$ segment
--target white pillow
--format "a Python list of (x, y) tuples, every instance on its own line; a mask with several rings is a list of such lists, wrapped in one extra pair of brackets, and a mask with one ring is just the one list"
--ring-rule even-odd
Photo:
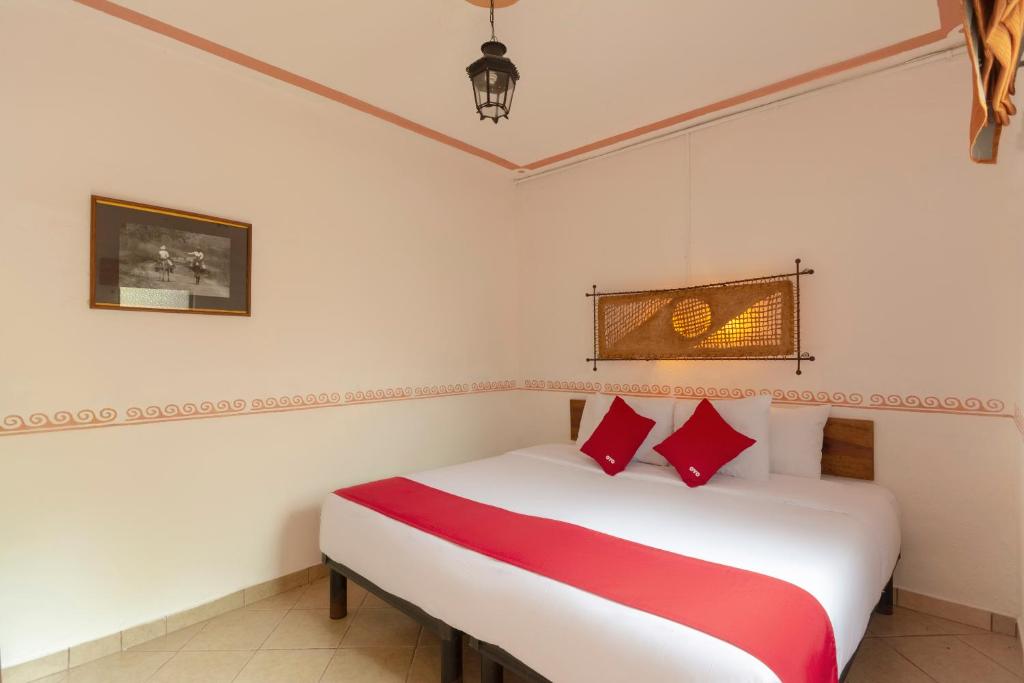
[[(725, 421), (737, 431), (752, 439), (756, 442), (718, 470), (718, 474), (723, 474), (740, 478), (764, 481), (770, 479), (771, 445), (770, 415), (771, 397), (766, 394), (742, 399), (728, 400), (710, 400), (711, 403)], [(676, 402), (674, 414), (674, 428), (678, 430), (692, 415), (700, 401), (695, 400), (681, 399)]]
[[(653, 447), (668, 437), (673, 431), (673, 421), (674, 403), (672, 399), (664, 398), (649, 398), (621, 397), (634, 411), (643, 416), (655, 420), (655, 425), (637, 451), (635, 458), (645, 462), (651, 462), (651, 458), (661, 459), (661, 464), (667, 464), (662, 457), (653, 451)], [(606, 394), (595, 394), (587, 397), (576, 442), (578, 448), (586, 443), (608, 411), (615, 396)]]
[(772, 407), (770, 413), (771, 441), (771, 472), (816, 479), (821, 479), (821, 467), (823, 431), (831, 409), (830, 405), (802, 407)]

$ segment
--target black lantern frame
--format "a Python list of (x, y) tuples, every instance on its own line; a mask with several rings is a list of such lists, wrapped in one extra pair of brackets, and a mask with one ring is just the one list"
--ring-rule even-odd
[(491, 39), (481, 45), (483, 56), (468, 66), (466, 70), (473, 88), (476, 108), (481, 120), (491, 119), (496, 125), (501, 118), (508, 119), (516, 86), (520, 76), (517, 68), (511, 60), (505, 56), (508, 48), (496, 39), (494, 31), (494, 8), (492, 0), (490, 9)]
[(481, 46), (483, 56), (466, 68), (473, 87), (476, 108), (481, 120), (492, 119), (496, 125), (501, 118), (508, 118), (517, 81), (520, 76), (517, 68), (511, 60), (504, 56), (507, 49), (505, 45), (497, 41), (488, 41)]

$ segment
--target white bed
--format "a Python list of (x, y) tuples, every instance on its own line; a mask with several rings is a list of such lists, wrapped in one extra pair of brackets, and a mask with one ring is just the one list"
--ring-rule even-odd
[[(522, 449), (479, 461), (408, 475), (410, 479), (469, 499), (523, 513), (565, 521), (647, 545), (776, 577), (801, 587), (817, 598), (831, 619), (836, 639), (839, 671), (847, 664), (864, 634), (870, 614), (897, 561), (900, 545), (898, 508), (891, 492), (871, 482), (829, 477), (818, 480), (776, 475), (765, 483), (718, 475), (702, 488), (688, 489), (671, 468), (635, 463), (613, 479), (571, 445), (553, 444)], [(630, 608), (462, 548), (331, 494), (322, 505), (320, 549), (333, 559), (453, 627), (507, 651), (555, 683), (645, 681), (778, 681), (777, 676), (758, 660), (737, 647), (677, 623)]]

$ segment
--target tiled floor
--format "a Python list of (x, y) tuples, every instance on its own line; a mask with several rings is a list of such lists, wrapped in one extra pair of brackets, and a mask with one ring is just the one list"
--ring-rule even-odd
[[(349, 614), (344, 620), (329, 620), (327, 578), (314, 583), (258, 602), (127, 650), (39, 680), (35, 683), (438, 683), (440, 679), (440, 651), (438, 641), (416, 623), (350, 582), (349, 587)], [(465, 683), (479, 682), (479, 659), (468, 647), (464, 655)], [(512, 676), (506, 676), (506, 683), (523, 683)]]
[[(348, 617), (334, 622), (328, 618), (328, 587), (326, 578), (312, 584), (287, 592), (96, 661), (41, 679), (39, 683), (401, 683), (437, 683), (440, 679), (440, 654), (438, 641), (412, 621), (350, 583)], [(900, 608), (891, 617), (874, 616), (849, 678), (849, 683), (998, 683), (1024, 680), (1021, 651), (1016, 638), (999, 635)], [(466, 683), (479, 682), (479, 659), (467, 648), (464, 665)], [(507, 674), (506, 683), (522, 683)]]
[(893, 616), (874, 615), (846, 683), (928, 683), (935, 680), (941, 683), (1012, 683), (1024, 680), (1024, 663), (1019, 642), (1016, 637), (1001, 635), (897, 607)]

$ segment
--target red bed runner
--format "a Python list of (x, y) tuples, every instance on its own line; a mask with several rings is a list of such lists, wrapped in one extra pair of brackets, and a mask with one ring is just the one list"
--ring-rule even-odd
[(688, 626), (741, 648), (768, 666), (784, 682), (836, 683), (838, 679), (835, 640), (829, 617), (814, 597), (797, 586), (769, 576), (672, 553), (560, 521), (521, 514), (457, 496), (404, 478), (392, 478), (337, 490), (335, 494), (401, 522), (468, 549), (618, 603)]

